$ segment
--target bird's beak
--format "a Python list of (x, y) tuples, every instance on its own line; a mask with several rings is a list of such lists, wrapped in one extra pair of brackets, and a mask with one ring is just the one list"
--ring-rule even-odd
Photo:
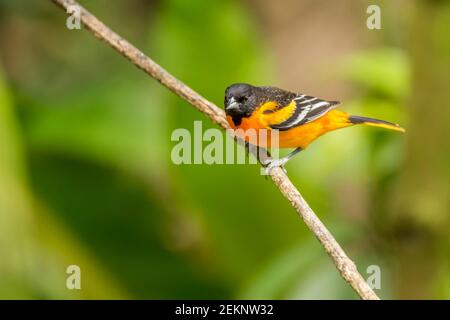
[(229, 102), (226, 107), (226, 111), (236, 110), (239, 109), (239, 103), (237, 103), (233, 97), (229, 100)]

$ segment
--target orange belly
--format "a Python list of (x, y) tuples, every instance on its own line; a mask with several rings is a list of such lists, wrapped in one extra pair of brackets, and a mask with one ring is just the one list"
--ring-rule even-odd
[[(322, 135), (330, 131), (350, 126), (352, 125), (348, 120), (348, 114), (338, 110), (332, 110), (322, 117), (303, 125), (284, 131), (278, 131), (278, 144), (273, 144), (272, 137), (276, 139), (276, 135), (272, 136), (272, 130), (267, 127), (267, 124), (263, 123), (258, 116), (254, 116), (247, 118), (243, 118), (241, 123), (239, 126), (235, 126), (231, 118), (228, 115), (227, 120), (232, 129), (243, 129), (235, 131), (237, 136), (253, 144), (264, 147), (269, 147), (276, 146), (280, 148), (295, 148), (299, 147), (304, 149), (313, 141)], [(247, 134), (252, 131), (249, 129), (254, 129), (255, 134)], [(265, 134), (260, 132), (263, 130), (267, 130)]]

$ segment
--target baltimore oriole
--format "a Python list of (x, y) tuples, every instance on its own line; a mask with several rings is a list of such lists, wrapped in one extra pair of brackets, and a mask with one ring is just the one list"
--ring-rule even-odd
[[(286, 164), (295, 154), (304, 149), (313, 141), (327, 132), (357, 124), (361, 124), (389, 129), (402, 132), (406, 131), (397, 124), (381, 120), (358, 116), (353, 116), (334, 108), (340, 103), (336, 101), (328, 101), (303, 94), (298, 94), (274, 87), (259, 87), (244, 83), (238, 83), (227, 87), (225, 94), (225, 109), (228, 122), (232, 129), (241, 129), (245, 130), (252, 129), (278, 130), (279, 137), (278, 148), (296, 148), (288, 155), (280, 159), (276, 159), (264, 164), (269, 172), (272, 168)], [(270, 147), (271, 143), (269, 138), (265, 146)]]

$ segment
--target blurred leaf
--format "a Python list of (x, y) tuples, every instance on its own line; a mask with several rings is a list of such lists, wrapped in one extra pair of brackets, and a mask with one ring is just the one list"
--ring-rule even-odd
[(97, 87), (95, 95), (91, 92), (76, 93), (55, 105), (36, 105), (29, 119), (28, 137), (33, 147), (63, 154), (70, 154), (113, 166), (117, 166), (132, 172), (140, 172), (150, 167), (161, 166), (163, 155), (167, 153), (164, 142), (168, 137), (164, 135), (165, 131), (165, 109), (157, 107), (161, 102), (157, 95), (150, 95), (151, 87), (145, 88), (143, 84), (133, 83), (123, 85), (115, 81), (103, 83), (102, 87)]
[[(69, 235), (63, 232), (62, 226), (53, 229), (56, 223), (53, 217), (45, 214), (43, 208), (36, 209), (35, 201), (30, 193), (24, 165), (22, 144), (9, 94), (0, 73), (0, 183), (0, 281), (3, 285), (0, 291), (0, 296), (8, 299), (17, 298), (64, 298), (95, 297), (114, 298), (123, 297), (118, 291), (100, 271), (93, 261), (86, 259), (87, 255)], [(65, 285), (67, 276), (65, 272), (67, 267), (72, 261), (82, 265), (84, 274), (92, 276), (95, 280), (96, 286), (88, 286), (81, 292), (67, 290)]]
[(322, 252), (317, 250), (317, 243), (312, 243), (313, 239), (304, 243), (298, 244), (283, 252), (278, 256), (266, 262), (258, 268), (247, 282), (243, 288), (238, 294), (237, 299), (279, 299), (283, 297), (288, 289), (292, 287), (293, 281), (306, 280), (309, 276), (307, 269), (313, 266)]
[(396, 48), (389, 48), (376, 49), (354, 54), (343, 63), (343, 73), (346, 78), (363, 88), (379, 95), (393, 98), (398, 100), (404, 98), (409, 93), (410, 79), (410, 71), (408, 57), (403, 50)]

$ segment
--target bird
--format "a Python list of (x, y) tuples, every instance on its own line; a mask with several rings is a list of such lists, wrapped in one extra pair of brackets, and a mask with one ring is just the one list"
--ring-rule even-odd
[[(276, 147), (281, 148), (295, 148), (292, 152), (280, 159), (269, 159), (264, 164), (267, 175), (276, 167), (282, 167), (297, 154), (308, 147), (311, 143), (324, 134), (334, 130), (360, 124), (388, 129), (400, 132), (406, 132), (403, 128), (395, 123), (367, 117), (351, 115), (335, 108), (341, 103), (337, 101), (329, 101), (305, 94), (297, 93), (271, 86), (256, 86), (246, 83), (234, 83), (226, 88), (225, 93), (224, 105), (227, 121), (232, 130), (236, 132), (240, 129), (244, 132), (250, 129), (257, 131), (264, 130), (270, 131), (277, 130), (279, 140)], [(264, 142), (259, 139), (251, 142), (259, 147), (270, 147), (274, 145), (270, 140), (271, 135), (267, 133), (268, 139)], [(242, 138), (249, 144), (249, 136), (245, 134)]]

